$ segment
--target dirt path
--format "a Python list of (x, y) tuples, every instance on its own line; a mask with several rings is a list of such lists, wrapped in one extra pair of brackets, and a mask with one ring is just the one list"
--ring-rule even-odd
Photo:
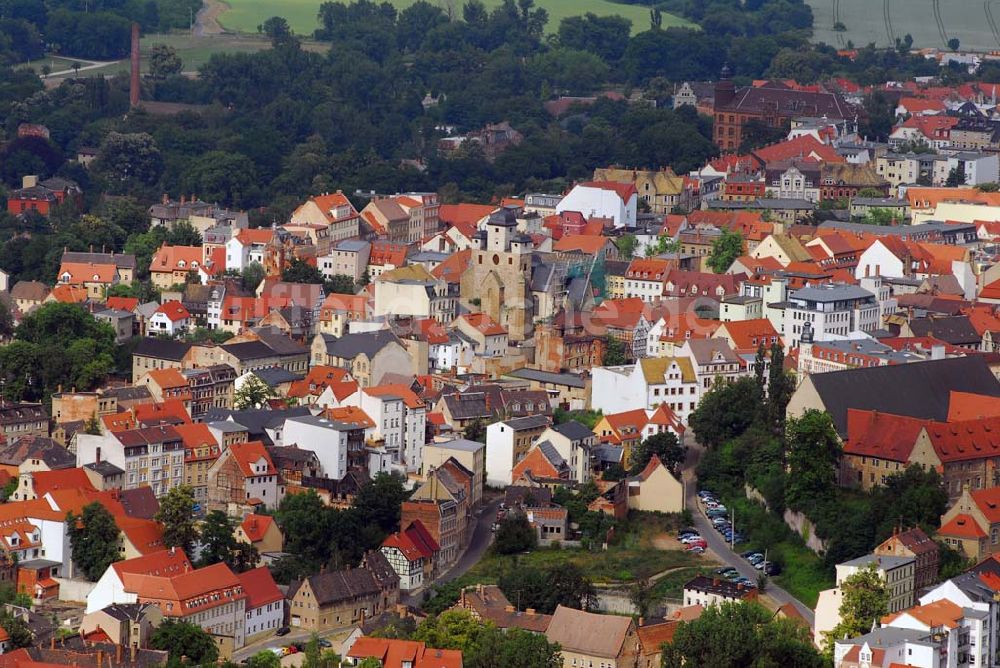
[(194, 28), (194, 34), (199, 37), (217, 35), (225, 32), (218, 20), (218, 17), (229, 8), (225, 3), (220, 0), (203, 0), (203, 6), (198, 12), (196, 16)]

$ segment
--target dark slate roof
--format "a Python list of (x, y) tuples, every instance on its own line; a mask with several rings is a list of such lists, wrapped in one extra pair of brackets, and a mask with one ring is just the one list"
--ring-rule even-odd
[(811, 382), (842, 437), (847, 435), (847, 409), (877, 410), (886, 413), (939, 421), (947, 421), (950, 391), (956, 391), (1000, 397), (1000, 385), (981, 356), (968, 356), (907, 364), (861, 368), (810, 375), (807, 382)]
[(224, 350), (240, 360), (250, 360), (274, 357), (277, 353), (264, 343), (260, 341), (249, 341), (245, 342), (221, 345)]
[(258, 369), (253, 372), (256, 377), (271, 387), (274, 387), (283, 383), (288, 383), (303, 379), (302, 375), (293, 373), (281, 367), (268, 367), (270, 368)]
[(115, 388), (111, 388), (104, 390), (103, 394), (108, 397), (115, 396), (119, 402), (123, 401), (152, 400), (152, 396), (148, 388), (143, 384), (138, 386), (131, 386)]
[(948, 317), (918, 318), (910, 320), (909, 325), (915, 337), (933, 337), (953, 345), (979, 344), (982, 338), (965, 314)]
[(254, 328), (255, 333), (264, 344), (280, 355), (291, 355), (308, 354), (308, 348), (286, 336), (277, 329), (272, 327)]
[(40, 459), (51, 469), (76, 468), (76, 460), (75, 455), (54, 440), (46, 437), (28, 435), (15, 438), (0, 450), (0, 464), (13, 466), (17, 466), (29, 459)]
[(623, 447), (611, 444), (600, 444), (592, 450), (592, 455), (602, 463), (615, 464), (622, 464), (623, 454)]
[[(320, 605), (326, 605), (362, 597), (371, 597), (378, 596), (382, 590), (373, 568), (354, 568), (349, 570), (334, 571), (312, 576), (307, 579), (316, 601)], [(289, 589), (288, 598), (293, 598), (301, 586), (301, 582), (293, 582)]]
[(283, 424), (286, 418), (312, 415), (307, 406), (298, 406), (279, 410), (257, 409), (236, 410), (217, 408), (211, 408), (201, 420), (206, 423), (229, 420), (245, 427), (248, 431), (250, 440), (261, 440), (266, 445), (273, 445), (266, 432), (266, 428), (273, 428)]
[(583, 440), (594, 436), (594, 432), (582, 424), (574, 420), (573, 420), (554, 426), (554, 430), (573, 441)]
[(546, 440), (538, 443), (538, 447), (552, 465), (557, 468), (564, 468), (567, 464), (565, 460), (550, 441)]
[(134, 350), (134, 355), (181, 362), (191, 348), (192, 344), (180, 341), (155, 338), (143, 338), (139, 342)]
[(104, 478), (125, 474), (123, 470), (106, 460), (101, 460), (103, 461), (84, 464), (83, 468), (85, 468), (93, 471)]
[(552, 493), (550, 489), (543, 487), (531, 487), (520, 485), (512, 485), (505, 488), (504, 503), (509, 507), (516, 504), (523, 504), (525, 500), (530, 497), (533, 506), (546, 506), (550, 504), (552, 499)]
[(463, 419), (488, 418), (492, 416), (492, 412), (487, 406), (485, 394), (474, 393), (468, 394), (451, 393), (442, 397), (451, 415), (455, 419)]
[(327, 346), (329, 353), (343, 359), (352, 359), (361, 354), (372, 357), (386, 346), (394, 342), (401, 345), (397, 336), (390, 330), (379, 330), (375, 332), (353, 333), (346, 334)]

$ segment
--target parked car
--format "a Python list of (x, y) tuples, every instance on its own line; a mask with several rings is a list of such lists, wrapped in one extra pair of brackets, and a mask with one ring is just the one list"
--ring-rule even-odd
[(697, 545), (693, 545), (686, 548), (686, 551), (691, 552), (697, 554), (704, 554), (705, 548)]
[(685, 544), (689, 544), (697, 542), (704, 542), (704, 540), (701, 536), (696, 534), (692, 536), (687, 536), (679, 541)]
[(723, 568), (716, 569), (715, 572), (717, 575), (721, 575), (725, 576), (731, 573), (735, 573), (739, 572), (733, 567), (721, 567)]
[(781, 574), (781, 567), (773, 562), (768, 562), (765, 567), (763, 571), (767, 576), (773, 576)]
[(332, 644), (330, 640), (323, 638), (318, 638), (317, 642), (319, 646), (324, 648), (328, 648), (332, 647)]
[(288, 635), (290, 632), (290, 627), (286, 626), (283, 626), (278, 629), (275, 633), (275, 635), (280, 637), (283, 636)]

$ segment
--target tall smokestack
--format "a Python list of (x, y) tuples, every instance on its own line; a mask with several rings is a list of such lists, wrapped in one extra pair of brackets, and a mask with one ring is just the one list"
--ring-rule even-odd
[(130, 90), (130, 107), (138, 106), (140, 95), (140, 27), (138, 23), (133, 23), (131, 31), (131, 67)]

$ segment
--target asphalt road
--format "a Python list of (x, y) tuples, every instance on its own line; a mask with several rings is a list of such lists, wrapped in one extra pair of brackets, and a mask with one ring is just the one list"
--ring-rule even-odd
[[(695, 527), (707, 543), (709, 548), (725, 565), (733, 567), (743, 576), (756, 583), (760, 573), (748, 562), (741, 558), (737, 552), (733, 551), (720, 533), (716, 531), (711, 522), (704, 513), (704, 509), (697, 499), (697, 482), (693, 467), (689, 467), (686, 473), (687, 507), (691, 509)], [(792, 603), (809, 623), (811, 627), (815, 625), (814, 611), (770, 580), (765, 593), (781, 605)], [(736, 526), (739, 530), (740, 519), (737, 515)], [(697, 445), (688, 450), (695, 450)]]

